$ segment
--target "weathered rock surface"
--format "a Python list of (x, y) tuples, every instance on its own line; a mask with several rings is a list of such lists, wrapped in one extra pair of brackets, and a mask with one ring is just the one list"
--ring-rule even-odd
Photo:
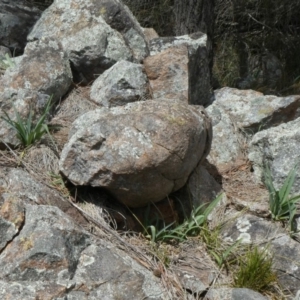
[(0, 4), (0, 44), (9, 48), (14, 51), (18, 54), (22, 53), (25, 47), (27, 34), (28, 34), (35, 23), (39, 18), (41, 14), (41, 11), (27, 3), (25, 5), (24, 1), (16, 0), (12, 1), (1, 1)]
[[(72, 81), (72, 75), (68, 60), (59, 43), (48, 39), (45, 39), (30, 43), (26, 46), (24, 54), (19, 60), (15, 61), (15, 66), (7, 69), (0, 81), (0, 115), (3, 116), (3, 110), (14, 120), (16, 119), (16, 111), (20, 114), (22, 118), (27, 119), (31, 109), (33, 113), (33, 120), (39, 118), (43, 112), (49, 98), (52, 94), (52, 102), (56, 101), (62, 97), (67, 91)], [(19, 144), (19, 142), (12, 127), (5, 121), (1, 117), (0, 122), (0, 139), (9, 144), (15, 146)], [(37, 70), (44, 70), (38, 73)], [(2, 143), (0, 141), (0, 148)]]
[(149, 79), (154, 98), (162, 97), (180, 99), (190, 104), (205, 105), (210, 104), (212, 95), (210, 81), (210, 75), (207, 50), (206, 48), (207, 36), (202, 33), (197, 33), (187, 36), (164, 38), (157, 38), (150, 41), (150, 56), (144, 60), (145, 70)]
[(187, 188), (189, 192), (190, 197), (190, 201), (192, 201), (194, 207), (198, 207), (204, 203), (208, 203), (215, 199), (222, 191), (222, 187), (215, 180), (206, 170), (202, 165), (198, 165), (192, 173), (187, 183)]
[[(4, 204), (7, 202), (13, 201), (13, 207), (18, 207), (19, 201), (30, 204), (43, 205), (48, 205), (55, 206), (71, 217), (79, 224), (83, 226), (87, 225), (86, 221), (80, 213), (64, 199), (59, 195), (59, 193), (39, 182), (33, 178), (26, 172), (24, 170), (12, 168), (6, 168), (8, 169), (0, 168), (0, 190), (2, 191), (0, 194), (0, 204), (4, 206), (0, 210), (0, 215), (3, 215), (1, 211), (5, 210), (6, 205)], [(20, 219), (17, 216), (12, 219), (15, 220)], [(14, 199), (19, 199), (15, 204)], [(12, 222), (15, 224), (15, 221)]]
[(169, 194), (182, 187), (190, 174), (203, 157), (208, 154), (210, 146), (209, 134), (211, 127), (209, 120), (203, 114), (203, 108), (195, 106), (190, 106), (179, 101), (150, 101), (131, 103), (123, 107), (118, 107), (110, 109), (102, 109), (87, 113), (81, 117), (74, 123), (70, 133), (70, 140), (61, 153), (60, 169), (69, 180), (77, 185), (88, 185), (105, 187), (120, 201), (129, 206), (135, 207), (142, 206), (150, 202), (156, 202), (163, 199)]
[[(1, 264), (0, 285), (0, 298), (10, 297), (14, 299), (86, 299), (90, 300), (103, 299), (114, 299), (118, 297), (125, 299), (141, 298), (154, 299), (165, 299), (164, 292), (157, 278), (121, 251), (100, 241), (96, 242), (91, 236), (76, 225), (62, 212), (57, 207), (32, 205), (23, 203), (23, 208), (25, 212), (25, 217), (20, 232), (10, 240), (9, 244), (1, 251), (0, 260)], [(22, 298), (18, 294), (21, 293)]]
[(236, 288), (232, 290), (232, 300), (267, 300), (267, 298), (255, 291), (251, 290), (247, 288)]
[[(25, 89), (38, 92), (44, 94), (53, 95), (54, 100), (60, 99), (67, 91), (72, 81), (72, 75), (68, 59), (63, 51), (60, 43), (50, 39), (42, 39), (31, 43), (27, 44), (21, 60), (16, 64), (14, 68), (9, 68), (5, 73), (1, 80), (0, 92), (5, 92), (8, 88), (16, 91), (20, 89)], [(41, 72), (37, 72), (37, 70), (44, 70)]]
[(207, 113), (212, 120), (213, 136), (211, 150), (207, 158), (210, 163), (220, 168), (228, 164), (236, 161), (238, 157), (242, 155), (243, 148), (245, 147), (245, 139), (242, 134), (238, 131), (237, 126), (235, 119), (231, 117), (229, 112), (216, 102), (215, 102), (206, 109)]
[(113, 66), (98, 77), (91, 87), (91, 91), (90, 95), (91, 99), (101, 106), (107, 107), (120, 106), (132, 102), (149, 98), (149, 84), (142, 65), (133, 63), (126, 61), (119, 61)]
[[(249, 160), (252, 162), (255, 174), (259, 181), (263, 179), (263, 171), (267, 164), (269, 165), (273, 176), (273, 182), (276, 188), (280, 189), (289, 172), (300, 159), (299, 149), (300, 145), (300, 134), (299, 130), (300, 122), (300, 118), (267, 130), (264, 130), (255, 134), (252, 139), (249, 146)], [(297, 171), (295, 181), (292, 190), (295, 194), (300, 194), (300, 176), (299, 171)]]
[(73, 1), (60, 0), (56, 0), (42, 15), (29, 35), (28, 40), (30, 41), (44, 37), (49, 37), (59, 40), (62, 44), (63, 48), (68, 54), (73, 66), (77, 73), (77, 79), (80, 81), (85, 80), (89, 81), (94, 79), (94, 75), (100, 74), (121, 59), (138, 62), (142, 60), (148, 53), (148, 48), (142, 30), (140, 26), (126, 6), (116, 0), (109, 1), (105, 0), (98, 1), (92, 0)]
[(64, 279), (71, 279), (74, 275), (81, 253), (90, 243), (88, 235), (83, 232), (75, 226), (71, 220), (65, 217), (63, 213), (56, 207), (29, 205), (25, 205), (25, 223), (20, 233), (2, 252), (0, 256), (0, 260), (2, 267), (0, 278), (3, 280), (22, 281), (31, 281), (42, 280), (53, 281), (57, 280), (60, 272), (64, 272)]
[(283, 287), (290, 291), (294, 294), (298, 291), (300, 282), (300, 270), (298, 266), (298, 262), (300, 258), (300, 254), (299, 243), (290, 238), (279, 222), (273, 223), (258, 217), (246, 214), (238, 217), (227, 225), (223, 231), (223, 238), (227, 240), (235, 241), (242, 238), (243, 243), (253, 244), (257, 244), (268, 247), (268, 251), (272, 253), (274, 268), (277, 273), (279, 281)]
[(145, 70), (150, 82), (151, 90), (154, 98), (178, 99), (184, 102), (188, 103), (188, 94), (189, 90), (188, 85), (189, 78), (188, 69), (188, 48), (184, 45), (179, 45), (181, 46), (172, 47), (158, 54), (151, 56), (147, 57), (144, 61)]
[(239, 129), (246, 131), (248, 133), (252, 134), (262, 129), (266, 129), (279, 124), (293, 120), (299, 116), (300, 96), (296, 96), (280, 97), (269, 95), (264, 96), (262, 93), (251, 90), (240, 90), (226, 87), (215, 91), (215, 99), (214, 103), (219, 106), (221, 106), (226, 110), (237, 125)]

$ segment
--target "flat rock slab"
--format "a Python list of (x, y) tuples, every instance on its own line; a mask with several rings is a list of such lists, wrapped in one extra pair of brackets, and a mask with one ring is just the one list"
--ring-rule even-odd
[(215, 91), (215, 102), (226, 110), (237, 124), (238, 128), (242, 129), (248, 133), (252, 134), (262, 129), (268, 128), (293, 120), (299, 116), (300, 96), (279, 97), (271, 95), (263, 95), (262, 93), (251, 90), (240, 90), (226, 87), (219, 90)]
[(70, 132), (70, 139), (62, 151), (60, 162), (60, 170), (71, 182), (77, 185), (87, 185), (104, 187), (108, 190), (120, 201), (131, 207), (137, 207), (162, 200), (170, 193), (179, 189), (185, 184), (190, 174), (200, 161), (210, 151), (210, 135), (211, 125), (209, 120), (203, 112), (203, 107), (190, 106), (180, 101), (150, 101), (130, 103), (122, 107), (116, 107), (109, 110), (104, 108), (87, 113), (75, 121)]

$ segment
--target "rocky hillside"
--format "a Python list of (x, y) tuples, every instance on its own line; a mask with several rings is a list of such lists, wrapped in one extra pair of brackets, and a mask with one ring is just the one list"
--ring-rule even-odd
[(159, 37), (152, 28), (142, 28), (127, 6), (118, 0), (56, 0), (44, 11), (30, 2), (2, 0), (0, 4), (3, 21), (0, 25), (0, 223), (0, 299), (169, 299), (235, 299), (298, 299), (300, 282), (299, 262), (300, 258), (298, 202), (300, 193), (299, 150), (300, 95), (282, 97), (229, 87), (213, 90), (211, 84), (211, 45), (205, 33), (197, 32), (185, 36)]

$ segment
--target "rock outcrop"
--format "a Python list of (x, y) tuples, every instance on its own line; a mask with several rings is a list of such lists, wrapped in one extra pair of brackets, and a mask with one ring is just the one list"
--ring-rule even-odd
[(30, 41), (46, 37), (61, 41), (64, 50), (68, 55), (76, 74), (75, 78), (79, 81), (89, 82), (118, 61), (123, 59), (129, 61), (140, 62), (143, 58), (147, 56), (149, 51), (141, 28), (129, 10), (120, 1), (116, 0), (109, 1), (105, 0), (97, 1), (92, 0), (84, 1), (75, 1), (57, 0), (44, 12), (28, 36), (28, 40)]
[[(13, 4), (3, 0), (0, 4), (1, 11), (0, 38), (0, 243), (0, 299), (126, 299), (185, 300), (196, 299), (223, 300), (268, 299), (268, 292), (232, 287), (239, 262), (230, 258), (231, 252), (257, 245), (273, 257), (273, 271), (277, 273), (277, 287), (271, 290), (275, 298), (283, 295), (289, 300), (299, 293), (300, 277), (298, 263), (300, 258), (299, 233), (294, 229), (300, 219), (296, 213), (285, 214), (283, 222), (270, 222), (271, 217), (268, 191), (260, 184), (266, 163), (270, 166), (275, 187), (279, 189), (289, 172), (300, 159), (299, 149), (300, 99), (298, 95), (278, 97), (249, 90), (223, 88), (213, 92), (210, 85), (209, 63), (212, 56), (206, 35), (200, 32), (178, 37), (157, 37), (153, 31), (145, 38), (144, 31), (126, 6), (120, 0), (57, 0), (40, 16), (39, 10), (26, 7), (18, 0)], [(52, 132), (27, 149), (22, 148), (15, 129), (2, 118), (8, 116), (32, 129), (42, 114), (50, 97), (52, 108), (45, 120)], [(198, 208), (213, 201), (221, 193), (220, 202), (210, 214)], [(297, 169), (292, 193), (300, 194), (300, 177)], [(119, 234), (120, 230), (139, 230), (139, 233)], [(236, 264), (227, 273), (223, 265), (228, 263)], [(173, 238), (171, 243), (156, 243), (165, 238)], [(189, 231), (184, 233), (186, 222), (191, 222)], [(17, 47), (16, 58), (10, 51)], [(178, 231), (168, 235), (175, 225)], [(26, 44), (25, 37), (33, 25)]]

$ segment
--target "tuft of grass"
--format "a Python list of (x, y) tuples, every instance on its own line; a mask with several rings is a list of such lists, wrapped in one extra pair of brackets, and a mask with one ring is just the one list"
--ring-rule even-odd
[(174, 223), (172, 223), (159, 229), (157, 225), (151, 225), (145, 226), (135, 217), (143, 227), (145, 237), (149, 239), (154, 243), (160, 241), (164, 242), (172, 240), (180, 242), (184, 241), (187, 237), (192, 236), (196, 236), (201, 232), (202, 226), (206, 223), (208, 216), (211, 212), (216, 206), (222, 198), (222, 193), (217, 198), (212, 201), (208, 206), (204, 204), (193, 210), (190, 217), (181, 224), (174, 227)]
[(267, 249), (260, 250), (257, 246), (249, 249), (245, 254), (239, 258), (239, 267), (234, 277), (234, 287), (239, 288), (247, 288), (255, 290), (259, 292), (265, 292), (271, 289), (273, 285), (277, 280), (276, 273), (272, 270), (272, 266), (273, 262), (272, 258), (269, 254)]
[(291, 189), (294, 183), (296, 172), (300, 164), (296, 164), (291, 170), (288, 175), (279, 191), (275, 189), (271, 173), (269, 166), (267, 166), (264, 172), (264, 182), (269, 192), (269, 202), (272, 219), (278, 221), (288, 221), (289, 227), (292, 233), (297, 230), (295, 225), (294, 218), (297, 211), (296, 205), (300, 200), (300, 195), (290, 196)]
[(9, 68), (10, 67), (14, 67), (15, 65), (14, 61), (11, 58), (7, 52), (5, 55), (5, 58), (1, 60), (0, 61), (0, 66), (5, 69)]
[(230, 255), (237, 251), (236, 250), (242, 240), (240, 239), (236, 241), (232, 244), (230, 245), (226, 245), (222, 239), (220, 237), (220, 225), (215, 228), (211, 229), (209, 228), (207, 222), (201, 229), (200, 236), (201, 240), (206, 244), (207, 250), (210, 255), (215, 261), (220, 268), (225, 264), (228, 268), (228, 264), (231, 264), (232, 260), (232, 255)]
[(18, 111), (14, 108), (15, 111), (16, 121), (12, 120), (4, 110), (5, 117), (1, 116), (1, 118), (9, 124), (16, 132), (17, 137), (20, 141), (23, 146), (26, 147), (30, 146), (41, 139), (46, 132), (50, 137), (50, 134), (48, 126), (45, 122), (47, 116), (51, 108), (51, 104), (52, 96), (51, 96), (48, 101), (44, 110), (41, 116), (36, 123), (33, 123), (33, 110), (31, 109), (27, 119), (22, 119)]
[(67, 187), (66, 186), (65, 182), (63, 178), (60, 174), (56, 174), (52, 172), (50, 172), (49, 175), (51, 179), (51, 185), (58, 191), (66, 198), (70, 196), (70, 193)]

